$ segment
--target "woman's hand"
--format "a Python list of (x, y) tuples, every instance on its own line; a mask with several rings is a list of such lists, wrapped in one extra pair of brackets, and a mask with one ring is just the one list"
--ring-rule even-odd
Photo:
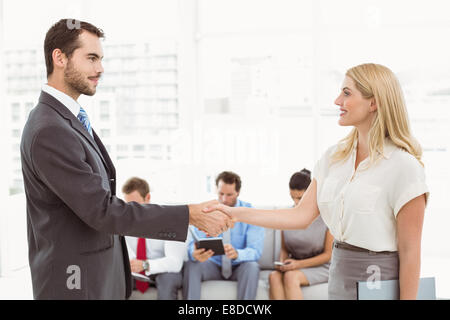
[(209, 213), (215, 211), (220, 211), (225, 214), (231, 218), (232, 218), (233, 222), (235, 222), (237, 221), (236, 217), (233, 216), (233, 208), (223, 204), (211, 204), (213, 205), (206, 206), (203, 210), (204, 213)]
[(287, 259), (283, 261), (285, 265), (279, 266), (279, 270), (282, 272), (290, 271), (293, 270), (297, 270), (301, 268), (300, 265), (300, 260), (291, 259)]
[(204, 211), (204, 208), (212, 207), (220, 203), (216, 200), (210, 201), (198, 204), (192, 204), (188, 205), (189, 211), (189, 224), (193, 225), (205, 233), (214, 237), (217, 236), (230, 228), (234, 228), (234, 222), (232, 218), (228, 215), (218, 210), (210, 210), (207, 215)]

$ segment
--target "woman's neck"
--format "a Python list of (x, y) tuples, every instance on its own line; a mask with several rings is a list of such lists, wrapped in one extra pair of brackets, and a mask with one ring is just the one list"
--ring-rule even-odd
[(361, 162), (369, 156), (369, 140), (368, 135), (369, 137), (368, 131), (366, 131), (358, 129), (358, 139), (356, 156), (355, 163), (355, 170), (356, 170)]

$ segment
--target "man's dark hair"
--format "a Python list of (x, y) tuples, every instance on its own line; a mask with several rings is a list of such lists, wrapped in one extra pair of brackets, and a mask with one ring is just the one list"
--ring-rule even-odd
[(129, 194), (135, 191), (138, 191), (140, 195), (141, 195), (144, 199), (149, 192), (150, 192), (149, 185), (145, 180), (137, 177), (133, 177), (129, 179), (128, 179), (124, 185), (122, 189), (123, 194)]
[(240, 177), (236, 174), (230, 171), (224, 171), (217, 176), (216, 181), (216, 185), (217, 187), (220, 180), (227, 184), (231, 184), (235, 183), (235, 188), (236, 192), (240, 192), (241, 186), (241, 181)]
[(80, 47), (79, 36), (84, 30), (93, 34), (100, 38), (104, 38), (105, 36), (102, 30), (89, 23), (72, 19), (62, 19), (54, 24), (47, 32), (44, 43), (44, 51), (48, 78), (53, 72), (54, 68), (53, 63), (52, 54), (55, 49), (59, 49), (70, 59), (74, 51)]
[(311, 173), (308, 169), (304, 169), (299, 172), (294, 173), (290, 179), (289, 184), (289, 188), (292, 190), (297, 190), (301, 191), (302, 190), (306, 190), (311, 182)]

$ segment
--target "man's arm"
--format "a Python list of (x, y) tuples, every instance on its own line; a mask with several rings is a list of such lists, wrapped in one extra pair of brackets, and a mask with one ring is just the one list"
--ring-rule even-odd
[(246, 242), (247, 246), (242, 249), (236, 249), (238, 256), (235, 260), (237, 262), (256, 261), (260, 259), (263, 249), (265, 232), (264, 228), (252, 225), (248, 225), (246, 236)]
[(187, 228), (190, 221), (194, 224), (214, 235), (218, 234), (227, 228), (228, 216), (217, 212), (210, 214), (201, 213), (202, 205), (182, 206), (162, 206), (154, 204), (148, 204), (142, 205), (134, 202), (127, 203), (116, 197), (111, 195), (108, 179), (95, 172), (87, 161), (90, 154), (86, 153), (78, 137), (72, 132), (58, 126), (50, 126), (42, 129), (35, 136), (31, 144), (31, 155), (32, 165), (36, 174), (46, 187), (56, 194), (81, 220), (96, 230), (108, 233), (158, 239), (185, 241), (187, 234)]
[(192, 261), (196, 261), (195, 260), (193, 257), (193, 252), (195, 249), (195, 239), (194, 241), (193, 237), (187, 246), (187, 249), (188, 259)]
[(150, 269), (148, 273), (146, 271), (146, 275), (158, 274), (161, 273), (170, 272), (174, 273), (179, 272), (182, 268), (183, 264), (183, 260), (184, 254), (186, 250), (186, 246), (184, 242), (166, 241), (164, 243), (164, 257), (153, 259), (148, 260)]
[[(189, 260), (194, 261), (202, 262), (206, 261), (213, 256), (214, 252), (212, 250), (198, 249), (196, 248), (196, 244), (194, 239), (192, 239), (188, 246), (188, 256)], [(194, 229), (196, 228), (192, 228), (192, 232), (195, 232), (197, 237), (202, 238), (203, 238), (207, 235), (203, 233), (199, 235), (199, 233)]]
[(136, 259), (136, 250), (137, 242), (136, 240), (133, 246), (133, 240), (134, 238), (126, 236), (125, 238), (128, 254), (130, 260)]

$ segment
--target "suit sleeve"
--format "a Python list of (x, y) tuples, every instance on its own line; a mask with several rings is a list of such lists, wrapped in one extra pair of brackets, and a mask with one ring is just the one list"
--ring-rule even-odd
[(135, 202), (128, 203), (112, 195), (107, 181), (98, 173), (94, 172), (91, 166), (86, 161), (86, 154), (78, 136), (64, 128), (56, 126), (42, 128), (35, 136), (31, 144), (31, 159), (34, 171), (38, 177), (53, 193), (57, 195), (66, 206), (85, 223), (94, 229), (107, 233), (166, 240), (184, 241), (186, 239), (189, 220), (188, 206), (162, 206), (154, 204), (141, 205)]

